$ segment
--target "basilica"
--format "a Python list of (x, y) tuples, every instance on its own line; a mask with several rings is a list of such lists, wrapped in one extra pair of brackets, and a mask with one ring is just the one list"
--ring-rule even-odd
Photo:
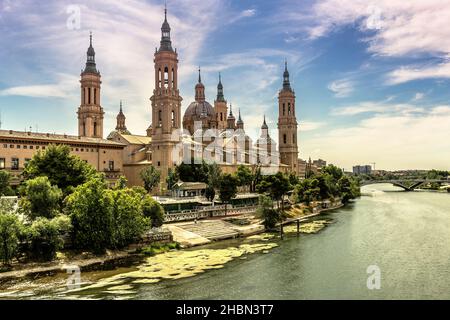
[[(20, 157), (24, 156), (23, 163), (38, 149), (32, 144), (40, 145), (43, 150), (47, 144), (62, 143), (69, 145), (72, 151), (101, 171), (109, 174), (112, 182), (122, 174), (127, 178), (129, 185), (143, 185), (139, 173), (146, 167), (153, 166), (161, 172), (161, 185), (158, 191), (166, 194), (165, 182), (169, 171), (182, 162), (205, 159), (214, 161), (220, 165), (223, 172), (236, 172), (238, 165), (259, 166), (269, 174), (280, 171), (301, 174), (299, 166), (302, 162), (298, 157), (297, 124), (295, 112), (295, 93), (291, 86), (286, 61), (281, 90), (278, 94), (278, 145), (270, 136), (265, 116), (261, 115), (262, 124), (259, 138), (254, 142), (245, 132), (244, 117), (227, 102), (220, 74), (218, 79), (217, 94), (213, 103), (208, 102), (205, 96), (205, 86), (202, 82), (200, 67), (198, 71), (198, 82), (193, 86), (195, 91), (195, 100), (188, 105), (182, 116), (182, 100), (178, 86), (178, 52), (172, 45), (171, 30), (165, 9), (165, 16), (161, 31), (161, 39), (159, 47), (154, 54), (154, 76), (155, 86), (150, 99), (152, 120), (145, 134), (137, 135), (126, 124), (126, 118), (121, 101), (118, 114), (116, 128), (105, 139), (103, 135), (104, 110), (101, 104), (101, 75), (96, 66), (95, 53), (91, 33), (86, 64), (81, 74), (81, 102), (77, 112), (78, 118), (78, 136), (42, 134), (28, 132), (0, 132), (0, 139), (4, 142), (3, 147), (7, 148), (16, 169), (20, 169)], [(0, 158), (0, 162), (6, 170), (7, 158)], [(19, 143), (30, 145), (21, 147)]]
[[(188, 105), (183, 115), (181, 115), (182, 99), (178, 87), (178, 54), (172, 43), (170, 26), (167, 19), (167, 11), (165, 11), (165, 17), (161, 30), (161, 39), (160, 44), (154, 55), (154, 72), (155, 86), (151, 99), (152, 122), (145, 137), (130, 134), (125, 125), (125, 117), (121, 107), (117, 119), (117, 129), (109, 135), (108, 139), (127, 144), (123, 161), (125, 174), (131, 183), (138, 183), (138, 173), (143, 166), (152, 165), (162, 172), (161, 181), (165, 181), (168, 171), (174, 168), (177, 164), (209, 155), (211, 159), (220, 165), (223, 172), (235, 172), (239, 164), (250, 165), (258, 165), (272, 173), (279, 171), (299, 173), (299, 165), (297, 141), (297, 122), (295, 112), (295, 94), (291, 86), (286, 62), (283, 77), (283, 82), (278, 98), (278, 130), (279, 134), (278, 145), (270, 136), (265, 116), (261, 115), (262, 124), (260, 137), (254, 142), (246, 135), (243, 118), (239, 109), (236, 117), (231, 104), (229, 105), (225, 96), (220, 74), (217, 86), (217, 94), (213, 103), (208, 102), (205, 96), (205, 86), (202, 82), (200, 67), (198, 71), (198, 81), (193, 87), (196, 99)], [(184, 150), (183, 156), (178, 154)]]

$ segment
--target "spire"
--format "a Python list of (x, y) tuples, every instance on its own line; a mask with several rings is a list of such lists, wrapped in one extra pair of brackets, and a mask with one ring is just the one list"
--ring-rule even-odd
[(283, 75), (283, 90), (287, 90), (291, 91), (291, 89), (289, 77), (289, 73), (287, 67), (287, 60), (285, 60), (285, 69)]
[(124, 134), (129, 134), (125, 123), (126, 119), (126, 118), (123, 112), (122, 100), (120, 100), (120, 109), (118, 114), (116, 118), (117, 120), (116, 130)]
[(216, 101), (225, 102), (223, 90), (223, 86), (221, 80), (221, 75), (219, 71), (219, 82), (217, 86), (217, 96)]
[(263, 123), (261, 128), (264, 129), (268, 129), (268, 126), (266, 122), (266, 117), (264, 114), (264, 118)]
[(230, 104), (230, 107), (229, 118), (232, 117), (234, 118), (232, 110), (232, 104)]
[(95, 51), (93, 47), (92, 34), (92, 32), (90, 32), (90, 45), (88, 48), (87, 53), (87, 57), (86, 66), (83, 72), (87, 72), (98, 73), (98, 72), (96, 68), (95, 57)]
[(195, 87), (195, 100), (198, 102), (204, 102), (205, 100), (205, 88), (201, 81), (201, 70), (199, 66), (198, 73), (199, 71), (198, 82)]
[(169, 24), (167, 20), (167, 8), (165, 4), (165, 7), (164, 12), (165, 18), (161, 28), (162, 35), (161, 38), (159, 51), (173, 51), (171, 43), (170, 33), (171, 29)]
[(238, 117), (238, 119), (236, 123), (238, 129), (244, 129), (244, 123), (241, 117), (241, 113), (239, 108)]

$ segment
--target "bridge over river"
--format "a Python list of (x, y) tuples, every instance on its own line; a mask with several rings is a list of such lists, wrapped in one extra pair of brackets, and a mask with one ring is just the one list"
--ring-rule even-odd
[(413, 191), (423, 185), (431, 183), (437, 183), (441, 185), (444, 184), (450, 184), (450, 180), (442, 179), (396, 179), (394, 180), (365, 180), (361, 181), (360, 185), (363, 186), (375, 184), (391, 184), (398, 187), (402, 188), (406, 191)]

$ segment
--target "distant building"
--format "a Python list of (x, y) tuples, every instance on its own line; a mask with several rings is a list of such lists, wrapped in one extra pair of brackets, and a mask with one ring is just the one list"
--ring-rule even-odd
[(327, 164), (327, 162), (326, 161), (322, 159), (317, 159), (319, 160), (313, 160), (313, 165), (320, 169), (321, 168), (326, 166)]
[(369, 165), (356, 165), (358, 166), (353, 166), (353, 174), (371, 174), (372, 172), (372, 167)]

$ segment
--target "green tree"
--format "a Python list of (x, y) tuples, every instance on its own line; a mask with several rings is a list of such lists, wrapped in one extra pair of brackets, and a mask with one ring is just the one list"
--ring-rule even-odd
[(263, 194), (268, 194), (271, 198), (277, 202), (277, 206), (282, 213), (284, 210), (284, 198), (287, 193), (292, 189), (292, 186), (290, 185), (288, 177), (286, 177), (283, 173), (279, 172), (273, 175), (264, 176), (262, 181), (257, 185), (257, 189), (258, 193)]
[(253, 180), (253, 176), (251, 171), (249, 167), (247, 166), (240, 164), (242, 165), (239, 165), (236, 172), (236, 176), (238, 180), (239, 186), (243, 187), (247, 187), (251, 188), (251, 185)]
[(84, 183), (91, 177), (96, 174), (96, 170), (78, 157), (70, 154), (70, 150), (69, 146), (63, 145), (49, 145), (45, 151), (40, 151), (34, 155), (25, 168), (23, 174), (26, 181), (41, 176), (47, 176), (52, 186), (53, 185), (58, 186), (63, 192), (66, 195), (71, 193), (75, 187)]
[(71, 219), (72, 225), (72, 230), (71, 234), (73, 243), (76, 248), (93, 250), (96, 253), (103, 253), (105, 249), (111, 246), (113, 233), (112, 234), (113, 220), (113, 204), (114, 200), (110, 192), (105, 192), (107, 186), (103, 177), (94, 177), (84, 184), (77, 187), (73, 193), (66, 198), (66, 210)]
[(313, 201), (314, 201), (318, 200), (320, 196), (320, 192), (319, 183), (317, 179), (313, 178), (308, 178), (310, 179), (305, 179), (301, 181), (295, 186), (294, 193), (295, 202), (300, 203), (304, 202), (308, 205)]
[(168, 173), (166, 180), (168, 190), (172, 191), (175, 185), (178, 181), (179, 179), (178, 174), (176, 169), (169, 168)]
[(352, 179), (351, 177), (343, 175), (339, 180), (337, 184), (340, 192), (340, 195), (344, 204), (348, 203), (351, 200), (356, 198), (360, 196), (360, 188), (356, 180)]
[(321, 172), (324, 173), (331, 175), (334, 181), (336, 182), (344, 175), (342, 169), (341, 169), (334, 165), (327, 165), (321, 169)]
[(57, 215), (60, 208), (60, 204), (63, 194), (61, 190), (56, 186), (52, 186), (48, 178), (46, 177), (38, 177), (27, 181), (26, 181), (23, 189), (25, 196), (20, 201), (20, 206), (28, 217), (33, 220), (39, 217), (51, 218)]
[(10, 184), (10, 176), (9, 172), (2, 170), (0, 170), (0, 196), (9, 196), (14, 195), (14, 191), (11, 189)]
[(3, 265), (9, 265), (14, 257), (17, 255), (19, 246), (19, 240), (23, 231), (23, 225), (19, 220), (16, 214), (10, 213), (6, 210), (0, 208), (0, 258), (2, 261)]
[(112, 204), (112, 216), (111, 241), (110, 246), (113, 248), (122, 248), (134, 242), (140, 238), (149, 225), (149, 218), (144, 217), (142, 207), (142, 200), (139, 194), (130, 189), (122, 189), (118, 190), (105, 190), (105, 193), (110, 195), (113, 201)]
[(150, 219), (151, 225), (153, 227), (159, 227), (163, 225), (164, 219), (164, 210), (162, 206), (155, 200), (150, 196), (148, 194), (143, 200), (143, 202), (142, 207), (144, 216)]
[(215, 162), (205, 166), (207, 166), (207, 180), (206, 182), (208, 185), (216, 190), (219, 188), (220, 184), (220, 180), (222, 176), (222, 171), (220, 167), (220, 166), (216, 163)]
[(214, 188), (211, 186), (209, 184), (205, 190), (205, 197), (208, 199), (206, 200), (212, 201), (214, 200), (216, 192)]
[(220, 180), (219, 185), (219, 197), (222, 202), (225, 203), (225, 214), (227, 214), (227, 206), (230, 201), (235, 197), (237, 193), (238, 179), (233, 175), (226, 173), (227, 174), (223, 174)]
[(140, 175), (144, 183), (144, 187), (147, 191), (149, 193), (159, 184), (161, 176), (161, 172), (154, 167), (153, 166), (149, 166), (141, 171)]
[(124, 176), (120, 176), (120, 177), (116, 183), (114, 188), (117, 190), (126, 189), (127, 187), (128, 180)]
[(61, 216), (51, 219), (42, 217), (38, 217), (30, 226), (26, 228), (26, 238), (29, 244), (28, 246), (27, 253), (28, 257), (40, 261), (50, 261), (54, 259), (58, 250), (62, 249), (64, 244), (62, 236), (70, 230), (70, 219), (66, 216)]
[(263, 220), (263, 223), (266, 229), (271, 229), (275, 227), (277, 223), (281, 221), (281, 216), (278, 210), (273, 209), (273, 201), (269, 196), (261, 195), (259, 197), (259, 206), (257, 211)]
[(208, 183), (208, 172), (209, 166), (203, 159), (200, 163), (196, 163), (193, 159), (190, 164), (182, 163), (176, 167), (176, 171), (180, 181), (187, 182), (201, 182)]

